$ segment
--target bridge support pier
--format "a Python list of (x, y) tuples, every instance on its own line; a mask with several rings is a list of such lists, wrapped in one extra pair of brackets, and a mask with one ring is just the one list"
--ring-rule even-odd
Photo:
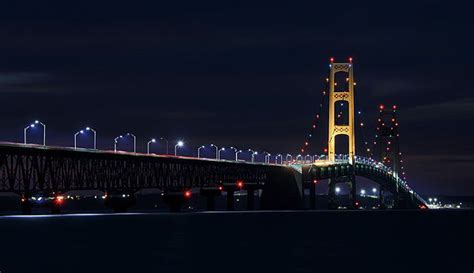
[(255, 189), (251, 188), (247, 189), (247, 210), (255, 210)]
[(333, 210), (333, 209), (337, 209), (336, 194), (335, 187), (336, 189), (336, 184), (334, 179), (329, 179), (328, 186), (328, 209)]
[(32, 205), (29, 199), (29, 195), (25, 194), (24, 193), (21, 197), (20, 202), (21, 209), (21, 213), (24, 215), (30, 215), (32, 212)]
[(185, 197), (182, 191), (167, 191), (169, 192), (165, 192), (162, 196), (164, 202), (168, 205), (170, 212), (180, 212), (185, 200)]
[(201, 188), (200, 192), (201, 196), (207, 197), (206, 198), (206, 210), (210, 211), (214, 211), (215, 209), (215, 199), (217, 196), (221, 196), (221, 190), (218, 189), (220, 188)]
[(235, 191), (232, 189), (228, 189), (227, 192), (227, 210), (229, 211), (233, 211), (234, 209), (234, 195)]
[(386, 209), (386, 207), (384, 197), (384, 192), (385, 192), (384, 188), (380, 187), (379, 192), (379, 208), (382, 209)]
[(132, 192), (126, 192), (128, 193), (120, 192), (107, 192), (106, 194), (105, 205), (108, 207), (112, 208), (115, 213), (120, 213), (125, 212), (136, 203), (136, 199), (134, 193)]
[(356, 180), (355, 175), (351, 175), (349, 176), (349, 180), (348, 182), (350, 186), (350, 204), (352, 209), (357, 209), (359, 208), (359, 204), (357, 199), (357, 195)]

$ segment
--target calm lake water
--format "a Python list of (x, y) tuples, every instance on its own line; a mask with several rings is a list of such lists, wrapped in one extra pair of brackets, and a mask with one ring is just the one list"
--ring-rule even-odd
[(295, 211), (239, 212), (120, 214), (90, 214), (47, 216), (0, 216), (0, 271), (4, 273), (27, 272), (266, 272), (470, 272), (474, 271), (474, 211), (388, 211)]

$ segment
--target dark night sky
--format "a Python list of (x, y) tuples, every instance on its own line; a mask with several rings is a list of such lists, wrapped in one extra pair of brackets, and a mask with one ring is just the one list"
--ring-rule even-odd
[[(443, 6), (444, 1), (413, 1), (408, 5), (389, 6), (385, 3), (367, 6), (362, 1), (337, 1), (337, 5), (323, 4), (301, 5), (291, 1), (283, 6), (277, 3), (257, 5), (202, 3), (185, 5), (184, 1), (174, 4), (103, 3), (80, 1), (64, 1), (59, 4), (47, 1), (13, 1), (0, 7), (0, 78), (1, 120), (0, 139), (4, 141), (22, 141), (22, 128), (37, 118), (48, 124), (48, 144), (72, 145), (73, 133), (88, 124), (99, 130), (99, 148), (112, 149), (114, 137), (128, 131), (136, 133), (142, 151), (147, 138), (165, 135), (172, 141), (183, 137), (188, 148), (210, 143), (284, 153), (296, 153), (304, 140), (317, 109), (328, 72), (327, 62), (330, 56), (344, 62), (348, 56), (354, 57), (358, 108), (363, 111), (365, 122), (371, 125), (365, 135), (372, 137), (378, 104), (398, 104), (401, 136), (401, 148), (404, 153), (409, 184), (424, 194), (451, 194), (474, 195), (474, 184), (467, 172), (474, 168), (473, 144), (474, 98), (472, 83), (473, 48), (471, 7), (457, 5)], [(321, 151), (321, 145), (315, 143), (314, 151)]]

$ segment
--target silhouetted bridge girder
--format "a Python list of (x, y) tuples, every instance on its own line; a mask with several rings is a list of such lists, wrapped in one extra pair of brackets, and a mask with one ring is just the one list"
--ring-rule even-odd
[[(228, 207), (233, 204), (233, 191), (244, 190), (253, 197), (255, 190), (261, 190), (260, 207), (264, 209), (301, 209), (304, 205), (304, 181), (340, 177), (354, 173), (369, 178), (382, 185), (389, 191), (397, 192), (393, 182), (394, 177), (384, 171), (357, 163), (354, 170), (350, 164), (339, 164), (324, 166), (319, 166), (312, 164), (303, 166), (303, 171), (298, 171), (287, 165), (268, 164), (169, 156), (153, 155), (56, 147), (2, 143), (0, 147), (0, 192), (13, 192), (27, 197), (37, 193), (56, 194), (79, 190), (98, 190), (106, 192), (129, 193), (132, 197), (135, 192), (144, 189), (159, 189), (165, 192), (177, 193), (192, 189), (200, 189), (200, 194), (209, 198), (214, 198), (213, 189), (220, 185), (228, 197)], [(410, 197), (408, 207), (417, 207), (420, 200)], [(242, 188), (237, 185), (240, 180), (246, 185)], [(399, 190), (400, 196), (404, 196), (404, 192)], [(248, 202), (249, 209), (254, 207)]]
[(168, 156), (153, 155), (79, 149), (33, 145), (9, 144), (0, 144), (0, 192), (11, 192), (26, 196), (30, 196), (36, 193), (63, 193), (75, 190), (98, 190), (106, 192), (122, 192), (133, 193), (142, 189), (159, 189), (165, 192), (178, 192), (196, 188), (207, 189), (221, 184), (227, 193), (239, 190), (237, 182), (241, 180), (244, 184), (243, 190), (252, 191), (262, 189), (261, 208), (298, 208), (301, 200), (298, 185), (298, 176), (294, 170), (285, 166), (267, 164)]

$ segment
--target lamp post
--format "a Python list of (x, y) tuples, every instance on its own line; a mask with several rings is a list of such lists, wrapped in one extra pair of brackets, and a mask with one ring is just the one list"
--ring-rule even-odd
[(252, 153), (251, 156), (251, 162), (254, 163), (255, 161), (255, 155), (259, 154), (255, 151), (251, 149), (247, 150)]
[(269, 163), (271, 154), (267, 152), (264, 152), (265, 157), (264, 160), (264, 161), (266, 164)]
[[(292, 161), (292, 157), (293, 158), (291, 154), (287, 154), (285, 159), (288, 163), (288, 161)], [(290, 160), (287, 159), (290, 158)]]
[(79, 131), (74, 134), (74, 149), (77, 149), (77, 137), (79, 134), (83, 134), (84, 132), (85, 131), (81, 130)]
[(234, 150), (235, 156), (235, 161), (238, 161), (237, 155), (238, 151), (238, 149), (234, 147), (230, 147), (231, 150)]
[(133, 152), (136, 153), (136, 137), (135, 135), (131, 133), (127, 133), (127, 135), (133, 137), (133, 148), (134, 146)]
[(235, 160), (238, 161), (238, 154), (244, 152), (241, 150), (239, 150), (235, 152)]
[(200, 158), (200, 150), (206, 147), (204, 146), (200, 146), (197, 150), (197, 157)]
[(219, 149), (216, 145), (212, 144), (210, 146), (215, 148), (216, 152), (216, 161), (218, 158)]
[(124, 137), (121, 135), (117, 137), (114, 139), (114, 152), (117, 152), (117, 147), (118, 139), (122, 139)]
[(275, 164), (278, 164), (278, 159), (280, 156), (280, 164), (283, 164), (283, 158), (282, 154), (277, 154), (275, 158)]
[(177, 156), (177, 148), (179, 147), (183, 147), (184, 143), (183, 141), (178, 141), (176, 145), (175, 146), (175, 156)]
[(301, 161), (303, 158), (301, 154), (299, 154), (296, 156), (296, 160), (297, 162), (299, 157)]
[(27, 130), (30, 128), (34, 128), (35, 126), (35, 124), (31, 124), (24, 128), (24, 144), (27, 144), (26, 135), (27, 137)]
[(221, 160), (221, 152), (224, 151), (225, 151), (225, 147), (222, 147), (222, 148), (218, 150), (218, 160)]
[(97, 134), (96, 130), (90, 127), (86, 127), (87, 132), (88, 131), (92, 131), (93, 132), (94, 142), (93, 140), (93, 145), (94, 149), (97, 149), (96, 145), (97, 143)]
[(167, 139), (163, 137), (160, 137), (160, 140), (164, 140), (166, 144), (166, 153), (168, 156), (169, 152), (169, 143)]
[(27, 135), (27, 131), (29, 128), (33, 128), (36, 127), (36, 124), (39, 124), (43, 126), (43, 146), (45, 146), (46, 140), (46, 125), (38, 120), (35, 120), (34, 123), (33, 123), (28, 126), (24, 128), (24, 144), (27, 144), (26, 139)]
[[(96, 131), (90, 127), (86, 127), (85, 130), (88, 131), (92, 131), (93, 133), (93, 149), (96, 149)], [(85, 132), (84, 130), (80, 130), (74, 134), (74, 149), (77, 149), (77, 136), (80, 134), (84, 134)]]
[(151, 138), (151, 140), (147, 142), (147, 154), (150, 154), (150, 145), (151, 143), (155, 143), (156, 141), (157, 140), (153, 138), (152, 140)]

